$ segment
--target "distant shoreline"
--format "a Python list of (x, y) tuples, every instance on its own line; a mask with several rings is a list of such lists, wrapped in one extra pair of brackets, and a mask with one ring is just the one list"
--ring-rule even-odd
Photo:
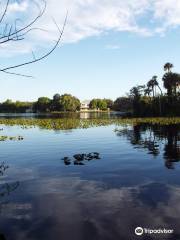
[(56, 114), (66, 114), (71, 113), (69, 114), (84, 113), (123, 113), (119, 111), (114, 111), (110, 110), (112, 111), (101, 110), (95, 111), (97, 110), (90, 110), (88, 111), (74, 111), (76, 112), (70, 111), (60, 111), (56, 112), (58, 111), (54, 112), (4, 112), (0, 113), (0, 115), (8, 115), (6, 114), (11, 115), (9, 114), (16, 115), (20, 114), (33, 115), (42, 115), (40, 114), (48, 115), (53, 114), (51, 115)]
[(114, 114), (123, 115), (130, 114), (129, 112), (125, 112), (109, 110), (108, 111), (106, 110), (90, 110), (86, 111), (78, 111), (74, 112), (66, 111), (50, 112), (5, 112), (0, 113), (0, 117), (7, 116), (7, 115), (10, 116), (16, 116), (20, 115), (19, 116), (23, 115), (30, 116), (39, 116), (37, 115), (41, 116), (46, 115), (46, 116), (50, 115), (67, 114), (79, 114), (83, 113), (83, 114), (88, 113), (92, 114), (95, 113), (101, 113)]

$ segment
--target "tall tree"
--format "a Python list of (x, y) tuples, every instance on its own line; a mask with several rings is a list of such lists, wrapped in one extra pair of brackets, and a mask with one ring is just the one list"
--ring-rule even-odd
[(60, 107), (60, 111), (70, 112), (74, 112), (78, 110), (80, 110), (80, 101), (79, 99), (75, 97), (70, 94), (64, 94), (62, 95), (61, 96), (59, 102)]
[(157, 79), (158, 77), (156, 75), (152, 77), (153, 86), (155, 90), (155, 94), (156, 92), (156, 88), (157, 86), (160, 91), (162, 96), (162, 91), (160, 87)]
[(53, 101), (57, 102), (58, 101), (60, 100), (60, 95), (61, 94), (57, 93), (53, 96)]
[(51, 100), (47, 97), (41, 97), (37, 99), (39, 100), (34, 104), (34, 110), (40, 112), (49, 112), (50, 110)]
[(165, 89), (167, 89), (167, 95), (170, 97), (174, 95), (175, 97), (177, 94), (177, 89), (180, 85), (180, 74), (176, 73), (169, 72), (165, 74), (164, 75), (162, 79), (163, 80)]
[[(152, 81), (153, 87), (155, 90), (155, 96), (156, 94), (156, 88), (157, 86), (160, 91), (161, 93), (161, 97), (162, 95), (162, 91), (160, 87), (157, 79), (158, 78), (155, 74), (152, 78)], [(159, 113), (161, 117), (162, 112), (161, 99), (162, 98), (158, 97), (159, 101)]]
[(56, 93), (53, 97), (51, 104), (51, 111), (60, 111), (60, 107), (61, 109), (60, 104), (60, 96), (61, 98), (60, 94)]
[(133, 111), (135, 116), (137, 115), (138, 117), (141, 113), (141, 97), (144, 92), (145, 86), (143, 85), (139, 85), (134, 87), (130, 90), (130, 92), (129, 96), (132, 101), (133, 105)]
[(172, 63), (167, 62), (164, 66), (164, 71), (171, 72), (171, 69), (174, 67)]
[(143, 85), (140, 85), (136, 86), (132, 88), (131, 87), (130, 93), (130, 97), (134, 99), (139, 99), (141, 96), (145, 88), (145, 86)]
[(152, 88), (151, 90), (148, 86), (146, 89), (145, 87), (144, 94), (145, 96), (149, 96), (149, 98), (152, 90)]
[(118, 98), (114, 101), (113, 110), (114, 108), (114, 110), (123, 112), (132, 111), (132, 100), (128, 97), (120, 97)]
[[(148, 92), (151, 93), (152, 91), (153, 95), (153, 99), (155, 95), (154, 90), (154, 81), (152, 79), (148, 81), (147, 86)], [(147, 91), (146, 90), (146, 92), (147, 92)]]

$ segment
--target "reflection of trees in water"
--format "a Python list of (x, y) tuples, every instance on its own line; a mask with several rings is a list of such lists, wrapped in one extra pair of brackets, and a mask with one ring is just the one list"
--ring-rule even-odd
[[(127, 137), (128, 141), (135, 147), (133, 148), (140, 148), (148, 150), (148, 153), (153, 155), (156, 156), (159, 154), (159, 145), (158, 141), (153, 133), (152, 129), (148, 128), (144, 125), (135, 125), (134, 124), (133, 129), (126, 128), (121, 130), (116, 130), (116, 134), (119, 136), (123, 136)], [(149, 130), (148, 133), (147, 135), (147, 130)]]
[(174, 163), (180, 161), (180, 125), (157, 125), (141, 124), (143, 125), (138, 124), (140, 125), (135, 125), (131, 128), (125, 128), (121, 130), (116, 130), (117, 137), (118, 136), (125, 136), (135, 148), (140, 148), (148, 150), (148, 154), (153, 154), (151, 155), (158, 156), (159, 154), (161, 149), (160, 147), (163, 142), (164, 146), (164, 152), (163, 154), (165, 162), (165, 166), (169, 169), (173, 169), (174, 167)]
[(6, 166), (4, 162), (2, 162), (0, 166), (0, 176), (3, 176), (5, 171), (7, 171), (5, 170), (9, 168), (9, 167), (7, 164)]
[[(6, 196), (10, 195), (10, 193), (14, 191), (18, 188), (19, 184), (19, 182), (13, 182), (11, 183), (6, 183), (0, 184), (0, 204), (1, 204), (3, 204), (3, 203), (2, 199)], [(3, 161), (0, 165), (0, 176), (2, 177), (4, 175), (6, 171), (9, 167), (10, 166), (6, 165)], [(0, 240), (6, 240), (6, 236), (5, 238), (4, 234), (0, 233)], [(0, 206), (1, 209), (1, 205)]]
[(6, 183), (0, 186), (0, 197), (3, 197), (9, 195), (9, 194), (17, 189), (19, 185), (19, 182), (16, 182), (12, 183)]
[[(8, 195), (12, 192), (16, 190), (18, 188), (19, 184), (19, 182), (15, 182), (11, 183), (5, 183), (0, 185), (0, 198)], [(9, 167), (10, 166), (6, 165), (3, 161), (0, 165), (0, 176), (2, 176), (6, 173), (5, 172)]]
[(172, 169), (174, 168), (173, 163), (176, 162), (180, 161), (180, 131), (176, 127), (170, 126), (169, 127), (167, 132), (166, 130), (167, 142), (165, 146), (164, 152), (165, 164), (167, 168)]

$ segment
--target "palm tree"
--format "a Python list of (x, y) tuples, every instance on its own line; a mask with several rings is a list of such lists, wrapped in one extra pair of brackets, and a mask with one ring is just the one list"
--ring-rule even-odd
[(148, 81), (147, 85), (147, 89), (150, 89), (148, 90), (153, 92), (153, 99), (155, 97), (156, 93), (156, 87), (158, 87), (161, 93), (162, 96), (162, 91), (157, 80), (157, 76), (153, 76), (151, 80)]
[(134, 87), (130, 90), (130, 94), (129, 96), (131, 100), (132, 98), (133, 106), (133, 110), (135, 115), (137, 115), (141, 114), (140, 103), (140, 99), (142, 95), (142, 94), (144, 91), (145, 86), (143, 85), (139, 85)]
[(164, 71), (167, 71), (168, 73), (172, 71), (170, 70), (174, 67), (172, 63), (167, 62), (164, 66)]
[[(145, 90), (145, 94), (151, 95), (150, 94), (150, 92), (153, 92), (153, 100), (154, 100), (156, 93), (156, 88), (157, 86), (161, 93), (161, 97), (162, 95), (162, 91), (157, 80), (157, 76), (153, 76), (151, 80), (147, 83), (147, 89)], [(162, 111), (161, 106), (161, 100), (159, 96), (159, 110), (160, 116)]]
[(151, 90), (151, 89), (147, 87), (148, 88), (145, 88), (144, 93), (145, 97), (146, 95), (150, 96)]
[(147, 84), (147, 88), (149, 91), (150, 94), (152, 91), (153, 95), (153, 99), (154, 97), (154, 84), (152, 79), (150, 80), (149, 80)]
[[(160, 91), (161, 93), (161, 97), (162, 95), (162, 91), (157, 80), (158, 77), (157, 76), (153, 76), (152, 79), (153, 85), (155, 89), (155, 93), (156, 92), (156, 88), (157, 86)], [(162, 112), (161, 99), (159, 95), (159, 113), (161, 117)]]
[(130, 97), (136, 99), (140, 98), (142, 94), (142, 93), (144, 90), (145, 86), (143, 85), (139, 85), (134, 87), (130, 90)]
[(154, 88), (158, 87), (159, 91), (160, 90), (162, 96), (162, 91), (157, 80), (158, 77), (157, 76), (153, 76), (152, 79)]
[(165, 74), (164, 75), (162, 79), (164, 84), (164, 88), (167, 89), (167, 94), (168, 96), (172, 96), (172, 73), (169, 72)]
[(177, 89), (180, 85), (180, 74), (176, 73), (173, 73), (172, 76), (172, 84), (174, 96), (178, 95), (177, 94)]
[(166, 73), (163, 77), (164, 86), (167, 90), (167, 95), (170, 96), (174, 95), (175, 97), (177, 94), (177, 89), (180, 85), (180, 75), (177, 73), (173, 73), (170, 72)]

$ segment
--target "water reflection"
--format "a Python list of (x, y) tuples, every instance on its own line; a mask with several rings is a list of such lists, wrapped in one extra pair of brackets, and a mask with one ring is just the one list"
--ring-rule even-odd
[[(14, 182), (10, 183), (6, 182), (2, 184), (0, 184), (0, 198), (3, 198), (4, 197), (10, 195), (10, 193), (14, 191), (18, 188), (19, 184), (19, 182)], [(0, 164), (0, 175), (1, 177), (5, 174), (6, 170), (10, 167), (7, 165), (6, 165), (4, 162)], [(0, 200), (0, 204), (2, 203), (1, 199)]]
[[(60, 179), (54, 178), (41, 182), (36, 182), (33, 187), (35, 194), (30, 195), (30, 187), (27, 183), (24, 194), (28, 195), (25, 203), (31, 205), (31, 213), (28, 218), (18, 219), (16, 217), (19, 213), (13, 211), (9, 205), (9, 212), (12, 211), (13, 218), (6, 218), (0, 221), (1, 227), (6, 227), (9, 239), (28, 240), (52, 239), (71, 240), (73, 239), (78, 240), (90, 239), (97, 240), (112, 240), (121, 239), (125, 240), (134, 239), (140, 239), (134, 235), (134, 229), (138, 226), (149, 228), (161, 228), (174, 229), (176, 237), (180, 236), (180, 224), (179, 220), (180, 208), (178, 203), (180, 200), (180, 188), (153, 182), (126, 188), (109, 188), (95, 181), (82, 181), (78, 178), (62, 178)], [(167, 235), (161, 234), (156, 239), (176, 239), (174, 235)], [(29, 209), (21, 208), (20, 212), (24, 212), (24, 215), (29, 213)], [(142, 236), (141, 239), (153, 239), (155, 237), (146, 236)]]
[(3, 197), (9, 195), (9, 194), (17, 189), (19, 185), (19, 182), (16, 182), (12, 183), (8, 184), (10, 183), (6, 183), (2, 185), (0, 185), (0, 197)]
[[(0, 189), (1, 198), (0, 203), (0, 233), (0, 240), (6, 239), (11, 240), (49, 240), (53, 239), (70, 240), (119, 240), (141, 239), (145, 240), (152, 239), (164, 240), (165, 239), (174, 240), (180, 239), (180, 223), (179, 219), (180, 211), (180, 186), (178, 169), (174, 171), (164, 171), (158, 160), (147, 164), (139, 156), (145, 156), (137, 151), (131, 151), (132, 146), (144, 151), (146, 156), (163, 157), (167, 168), (173, 168), (175, 163), (180, 160), (179, 147), (180, 138), (179, 134), (180, 126), (168, 125), (164, 126), (144, 124), (137, 124), (130, 127), (118, 126), (116, 133), (118, 137), (113, 133), (114, 126), (84, 130), (55, 134), (50, 131), (27, 129), (27, 140), (18, 145), (16, 142), (1, 143), (3, 158), (12, 164), (12, 181), (7, 181), (8, 166), (4, 163), (1, 164), (0, 171), (2, 182)], [(174, 234), (170, 235), (146, 236), (136, 237), (133, 230), (138, 226), (149, 228), (161, 228), (174, 229)], [(67, 167), (63, 165), (74, 165), (74, 161), (87, 164), (87, 167)], [(19, 184), (16, 179), (21, 180), (21, 188), (18, 188)], [(61, 165), (59, 159), (66, 155), (63, 160)], [(98, 160), (101, 156), (103, 160)], [(122, 141), (119, 141), (120, 136)], [(29, 140), (31, 134), (32, 138)]]
[(0, 165), (0, 176), (3, 176), (5, 172), (9, 167), (10, 166), (6, 165), (3, 161)]
[(62, 118), (81, 119), (105, 119), (116, 118), (120, 118), (125, 114), (122, 112), (118, 112), (112, 111), (114, 112), (70, 112), (52, 113), (0, 113), (0, 118), (10, 119), (13, 118), (43, 118), (41, 119), (48, 118)]
[[(2, 214), (5, 208), (6, 210), (8, 202), (8, 201), (7, 197), (19, 187), (19, 183), (18, 181), (16, 182), (10, 182), (12, 183), (6, 182), (2, 184), (0, 184), (0, 213)], [(0, 165), (0, 177), (3, 177), (5, 175), (6, 171), (9, 167), (9, 166), (4, 163), (6, 162), (2, 162)], [(0, 232), (0, 240), (6, 240), (6, 238), (4, 234)], [(1, 229), (2, 231), (2, 228)]]
[(162, 152), (163, 152), (163, 156), (165, 161), (165, 166), (169, 169), (174, 169), (174, 163), (179, 162), (180, 160), (180, 125), (159, 125), (141, 124), (137, 124), (139, 125), (134, 125), (134, 126), (121, 129), (116, 129), (115, 131), (117, 135), (122, 137), (123, 136), (127, 138), (129, 142), (133, 145), (134, 148), (138, 148), (145, 149), (149, 155), (150, 154), (151, 154), (156, 157), (157, 156)]

